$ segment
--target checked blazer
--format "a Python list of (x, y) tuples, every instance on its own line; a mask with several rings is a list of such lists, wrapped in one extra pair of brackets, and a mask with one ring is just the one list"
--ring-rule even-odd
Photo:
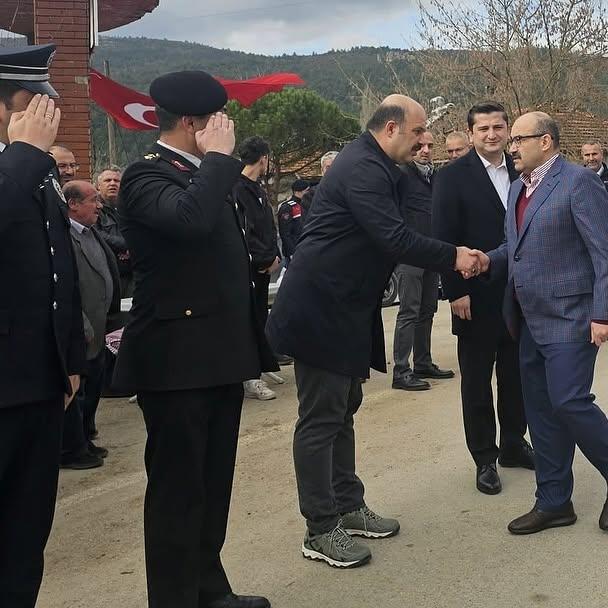
[(592, 320), (608, 320), (608, 194), (597, 174), (581, 166), (573, 164), (559, 156), (532, 195), (518, 234), (516, 222), (516, 203), (524, 185), (519, 179), (511, 185), (505, 224), (505, 240), (499, 248), (489, 252), (491, 277), (509, 274), (504, 306), (505, 319), (511, 333), (517, 336), (519, 325), (519, 306), (534, 339), (539, 344), (586, 342), (590, 341), (590, 324)]

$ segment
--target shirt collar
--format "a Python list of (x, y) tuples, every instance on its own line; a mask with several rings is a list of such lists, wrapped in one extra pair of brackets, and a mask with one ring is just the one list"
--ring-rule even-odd
[[(597, 175), (601, 177), (605, 172), (606, 168), (606, 165), (602, 163), (599, 170), (597, 171)], [(1, 147), (0, 149), (0, 153), (2, 151)], [(1, 146), (1, 142), (0, 144)]]
[(521, 173), (520, 178), (528, 190), (536, 188), (548, 172), (550, 168), (559, 156), (559, 152), (554, 155), (544, 163), (536, 168), (529, 174)]
[(501, 163), (497, 166), (494, 165), (476, 151), (476, 153), (480, 159), (486, 170), (490, 167), (494, 167), (495, 169), (499, 169), (504, 167), (505, 169), (507, 168), (505, 155), (503, 152)]
[(83, 225), (77, 221), (71, 218), (69, 218), (72, 226), (79, 234), (83, 234), (84, 232), (89, 230), (89, 228)]
[(6, 149), (7, 145), (0, 141), (0, 153), (1, 153)]
[(158, 140), (157, 144), (166, 148), (181, 156), (187, 160), (192, 164), (198, 168), (201, 166), (202, 160), (196, 156), (189, 153), (176, 148), (162, 141)]

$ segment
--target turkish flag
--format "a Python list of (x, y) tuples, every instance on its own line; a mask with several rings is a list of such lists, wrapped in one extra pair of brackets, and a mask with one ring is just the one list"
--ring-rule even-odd
[[(91, 68), (90, 79), (91, 98), (104, 110), (115, 119), (120, 126), (132, 130), (150, 130), (159, 128), (154, 110), (155, 104), (150, 97), (119, 84), (95, 70)], [(281, 91), (285, 86), (301, 86), (306, 83), (296, 74), (290, 73), (276, 73), (265, 76), (243, 80), (235, 80), (217, 79), (226, 89), (229, 99), (237, 100), (243, 106), (248, 107), (258, 99), (268, 93)]]

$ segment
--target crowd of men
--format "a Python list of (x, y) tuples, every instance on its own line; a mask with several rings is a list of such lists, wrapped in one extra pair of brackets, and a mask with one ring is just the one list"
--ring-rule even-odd
[[(124, 325), (120, 298), (134, 297), (117, 356), (114, 385), (137, 396), (147, 430), (144, 521), (148, 601), (150, 608), (270, 608), (266, 597), (234, 595), (220, 558), (226, 532), (243, 398), (269, 399), (275, 396), (263, 378), (276, 379), (280, 364), (294, 363), (299, 406), (293, 448), (299, 503), (306, 525), (301, 554), (343, 569), (369, 563), (372, 551), (355, 537), (382, 539), (399, 533), (400, 521), (376, 513), (366, 504), (364, 484), (356, 473), (354, 418), (363, 400), (362, 384), (373, 369), (387, 372), (381, 302), (389, 275), (397, 273), (400, 299), (394, 338), (393, 390), (430, 390), (430, 380), (450, 380), (456, 374), (435, 364), (431, 350), (432, 326), (440, 289), (451, 306), (453, 332), (457, 337), (465, 440), (476, 468), (475, 488), (490, 496), (502, 490), (497, 465), (535, 470), (537, 490), (533, 508), (507, 525), (514, 535), (574, 524), (572, 461), (576, 444), (608, 481), (608, 420), (590, 392), (598, 349), (608, 338), (608, 173), (601, 142), (591, 140), (581, 147), (582, 167), (561, 156), (559, 125), (542, 111), (522, 115), (511, 126), (505, 108), (494, 100), (473, 105), (467, 115), (468, 133), (453, 132), (445, 139), (449, 162), (439, 170), (433, 163), (434, 141), (423, 106), (407, 96), (390, 94), (374, 111), (362, 135), (339, 151), (328, 151), (321, 159), (322, 180), (314, 185), (298, 178), (275, 216), (263, 184), (272, 150), (261, 137), (249, 137), (235, 149), (234, 124), (223, 111), (227, 98), (224, 86), (203, 71), (174, 72), (155, 79), (149, 86), (159, 123), (159, 138), (146, 155), (122, 172), (116, 166), (101, 170), (94, 183), (81, 179), (74, 152), (55, 142), (61, 118), (47, 72), (55, 46), (46, 44), (0, 52), (0, 265), (10, 286), (0, 298), (0, 606), (33, 608), (43, 572), (43, 554), (53, 518), (59, 468), (87, 469), (101, 466), (109, 451), (97, 444), (96, 414), (107, 369), (105, 335)], [(270, 280), (283, 263), (286, 269), (270, 315), (267, 310)], [(608, 531), (608, 499), (599, 516), (599, 528)], [(491, 378), (497, 376), (498, 441)]]

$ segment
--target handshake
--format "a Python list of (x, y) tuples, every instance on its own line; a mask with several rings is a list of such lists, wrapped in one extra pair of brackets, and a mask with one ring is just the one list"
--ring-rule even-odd
[(490, 259), (484, 252), (474, 249), (470, 249), (467, 247), (461, 246), (456, 248), (457, 252), (456, 261), (454, 270), (458, 272), (466, 279), (479, 275), (488, 271), (490, 264)]

